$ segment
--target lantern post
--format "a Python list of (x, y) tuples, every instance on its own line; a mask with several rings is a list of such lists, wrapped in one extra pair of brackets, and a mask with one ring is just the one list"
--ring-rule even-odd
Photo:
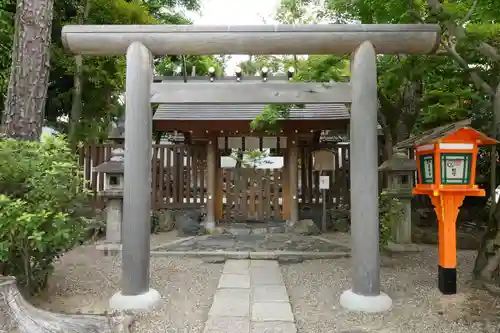
[(478, 151), (478, 146), (496, 144), (497, 141), (469, 127), (462, 127), (433, 138), (416, 142), (415, 146), (418, 175), (418, 180), (412, 194), (422, 194), (430, 197), (438, 219), (439, 248), (438, 285), (440, 291), (444, 294), (456, 294), (457, 290), (456, 280), (457, 274), (456, 243), (456, 221), (460, 207), (466, 196), (486, 196), (485, 191), (475, 184), (476, 166)]

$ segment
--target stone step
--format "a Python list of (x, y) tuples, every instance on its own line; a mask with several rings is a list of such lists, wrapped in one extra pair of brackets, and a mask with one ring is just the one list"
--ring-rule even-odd
[(271, 233), (285, 233), (286, 229), (284, 222), (268, 223), (263, 223), (256, 222), (252, 223), (237, 223), (219, 224), (216, 229), (217, 233), (225, 233), (233, 235), (268, 234)]
[(231, 333), (235, 332), (244, 333), (271, 333), (275, 332), (286, 333), (296, 333), (297, 331), (288, 294), (286, 289), (278, 262), (274, 260), (227, 260), (224, 266), (222, 275), (209, 313), (209, 317), (205, 325), (203, 333)]

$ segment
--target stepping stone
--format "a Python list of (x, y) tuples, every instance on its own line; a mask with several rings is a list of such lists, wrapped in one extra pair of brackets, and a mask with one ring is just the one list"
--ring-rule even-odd
[(250, 263), (250, 268), (253, 269), (257, 268), (274, 269), (279, 269), (279, 265), (277, 261), (273, 260), (251, 260)]
[(263, 302), (289, 302), (288, 294), (285, 286), (279, 285), (264, 285), (260, 286), (252, 286), (252, 302), (258, 303)]
[(250, 272), (250, 276), (252, 285), (256, 286), (263, 285), (284, 285), (284, 281), (281, 272), (280, 268), (267, 268), (261, 267), (255, 268), (251, 267)]
[(297, 333), (297, 329), (295, 323), (285, 322), (255, 322), (251, 324), (251, 328), (250, 333)]
[(246, 289), (250, 288), (250, 276), (248, 275), (236, 274), (222, 274), (222, 275), (219, 281), (218, 288), (220, 289), (225, 288)]
[(264, 302), (260, 303), (252, 303), (252, 321), (256, 322), (279, 321), (290, 322), (294, 323), (294, 317), (291, 308), (290, 303), (285, 303), (283, 302), (279, 303)]
[[(203, 333), (250, 333), (250, 323), (249, 318), (243, 317), (223, 317), (218, 316), (214, 317), (209, 317), (205, 325)], [(282, 333), (286, 333), (285, 331)]]
[(216, 291), (212, 305), (209, 312), (209, 316), (213, 317), (218, 316), (228, 316), (228, 314), (234, 317), (249, 317), (250, 313), (250, 290), (240, 289), (222, 289)]
[(223, 274), (240, 274), (249, 275), (250, 260), (227, 260), (224, 266), (223, 270)]

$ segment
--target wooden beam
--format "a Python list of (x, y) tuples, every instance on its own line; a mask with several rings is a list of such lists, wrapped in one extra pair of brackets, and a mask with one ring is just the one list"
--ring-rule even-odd
[[(186, 132), (193, 131), (193, 136), (198, 138), (207, 136), (206, 131), (207, 128), (217, 132), (222, 136), (227, 135), (230, 133), (250, 135), (256, 135), (273, 136), (273, 133), (251, 132), (250, 124), (250, 120), (155, 120), (155, 125), (158, 130), (167, 131), (177, 130)], [(301, 133), (306, 133), (312, 130), (319, 130), (332, 129), (344, 130), (349, 123), (349, 119), (320, 119), (316, 120), (284, 120), (279, 122), (278, 125), (284, 132), (288, 131), (293, 132), (297, 130)]]
[[(269, 74), (266, 81), (263, 80), (261, 76), (247, 76), (243, 75), (241, 78), (241, 81), (258, 81), (262, 82), (271, 81), (279, 81), (288, 82), (288, 76), (283, 74), (279, 74), (273, 75), (274, 74)], [(178, 84), (180, 81), (184, 82), (184, 76), (155, 76), (152, 81), (160, 83), (166, 81), (173, 81)], [(202, 81), (206, 82), (210, 80), (209, 76), (187, 76), (186, 78), (188, 82), (193, 81)], [(220, 77), (216, 77), (215, 80), (217, 82), (224, 81), (237, 82), (237, 76), (222, 76)], [(348, 77), (345, 78), (348, 80)]]
[(187, 83), (164, 82), (160, 83), (152, 83), (151, 92), (152, 94), (151, 103), (178, 104), (298, 104), (351, 103), (351, 87), (349, 83), (302, 83), (296, 82), (292, 83), (288, 82), (247, 83), (213, 82), (199, 82)]
[(110, 56), (115, 55), (120, 56), (125, 54), (128, 47), (135, 41), (142, 43), (155, 55), (181, 55), (248, 54), (312, 54), (321, 55), (328, 54), (345, 55), (351, 53), (366, 40), (373, 44), (378, 53), (389, 54), (434, 53), (439, 46), (441, 33), (439, 25), (415, 24), (393, 25), (387, 24), (375, 25), (349, 24), (345, 25), (337, 24), (303, 24), (291, 25), (246, 25), (238, 26), (216, 25), (212, 26), (194, 25), (65, 25), (62, 30), (62, 41), (67, 50), (75, 54)]

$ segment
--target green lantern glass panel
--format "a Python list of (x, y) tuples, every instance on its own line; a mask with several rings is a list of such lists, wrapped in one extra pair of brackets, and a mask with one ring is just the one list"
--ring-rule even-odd
[(420, 155), (420, 168), (421, 172), (422, 184), (433, 184), (434, 182), (434, 158), (433, 154), (428, 154), (424, 155)]
[(442, 153), (440, 158), (441, 160), (441, 184), (469, 184), (470, 180), (472, 159), (472, 154), (443, 153)]

